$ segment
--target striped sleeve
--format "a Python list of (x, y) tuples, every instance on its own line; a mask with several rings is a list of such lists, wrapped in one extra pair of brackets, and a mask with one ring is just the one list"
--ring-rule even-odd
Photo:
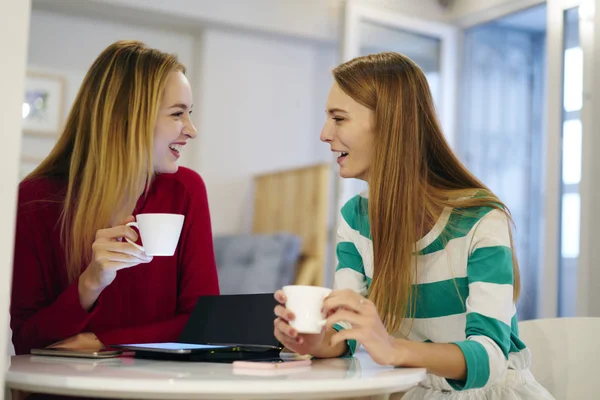
[[(334, 290), (349, 289), (353, 290), (366, 297), (367, 293), (367, 278), (365, 274), (363, 260), (356, 246), (357, 238), (360, 234), (357, 230), (353, 229), (350, 224), (354, 221), (354, 214), (356, 210), (354, 199), (351, 199), (342, 209), (342, 216), (338, 230), (336, 252), (338, 263), (335, 274), (334, 285)], [(347, 322), (341, 322), (333, 326), (335, 330), (350, 329), (351, 325)], [(348, 343), (349, 350), (351, 355), (356, 352), (358, 345), (355, 340), (349, 340)]]
[(516, 312), (513, 300), (513, 266), (509, 232), (510, 228), (506, 215), (501, 210), (492, 210), (482, 218), (474, 227), (467, 267), (467, 276), (469, 287), (469, 294), (466, 300), (466, 341), (456, 343), (461, 349), (465, 357), (467, 368), (467, 377), (465, 381), (448, 380), (449, 384), (456, 390), (479, 388), (494, 384), (502, 378), (506, 370), (511, 340), (511, 321)]
[(360, 222), (358, 217), (360, 197), (356, 196), (342, 206), (340, 222), (338, 229), (336, 252), (338, 263), (335, 274), (334, 283), (334, 289), (351, 289), (359, 293), (366, 297), (368, 290), (367, 279), (364, 266), (363, 259), (357, 247), (364, 239), (357, 226)]

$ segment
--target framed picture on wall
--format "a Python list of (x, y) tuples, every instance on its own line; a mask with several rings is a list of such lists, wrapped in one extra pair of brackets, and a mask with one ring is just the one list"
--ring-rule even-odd
[(47, 136), (53, 136), (57, 135), (62, 123), (62, 119), (64, 103), (65, 89), (64, 79), (59, 76), (47, 74), (28, 72), (25, 84), (25, 93), (22, 111), (23, 119), (23, 131), (27, 134)]

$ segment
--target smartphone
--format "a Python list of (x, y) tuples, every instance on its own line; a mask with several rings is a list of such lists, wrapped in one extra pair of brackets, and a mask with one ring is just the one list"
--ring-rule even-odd
[(34, 355), (51, 356), (64, 357), (87, 358), (103, 359), (117, 357), (121, 355), (123, 351), (117, 350), (101, 350), (97, 351), (93, 350), (75, 350), (60, 348), (44, 348), (42, 349), (32, 349), (30, 353)]
[(288, 360), (278, 359), (280, 360), (244, 361), (233, 361), (233, 368), (254, 369), (259, 369), (263, 370), (268, 369), (277, 369), (302, 367), (311, 366), (311, 359), (297, 360)]

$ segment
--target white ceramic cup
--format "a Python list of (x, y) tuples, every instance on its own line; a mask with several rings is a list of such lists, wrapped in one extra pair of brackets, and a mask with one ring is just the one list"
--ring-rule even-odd
[(132, 226), (138, 229), (143, 247), (138, 245), (126, 238), (127, 241), (140, 249), (150, 256), (171, 256), (175, 253), (181, 232), (184, 220), (184, 215), (178, 214), (152, 213), (147, 214), (138, 214), (136, 217), (136, 222), (130, 222), (125, 226)]
[(285, 307), (295, 315), (295, 319), (290, 322), (290, 326), (300, 333), (311, 334), (319, 334), (326, 322), (321, 311), (324, 299), (333, 291), (328, 288), (315, 286), (293, 285), (289, 285), (282, 288), (287, 299)]

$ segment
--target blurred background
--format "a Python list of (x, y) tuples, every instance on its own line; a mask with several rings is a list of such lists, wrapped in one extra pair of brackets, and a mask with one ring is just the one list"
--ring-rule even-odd
[(199, 0), (33, 0), (29, 31), (27, 71), (20, 156), (20, 177), (28, 174), (51, 149), (87, 69), (102, 50), (115, 40), (132, 39), (177, 55), (187, 67), (195, 98), (194, 119), (199, 135), (183, 152), (181, 164), (199, 172), (207, 184), (222, 293), (265, 292), (291, 282), (331, 286), (336, 262), (333, 250), (339, 207), (366, 186), (361, 181), (339, 180), (329, 147), (318, 140), (325, 119), (324, 106), (332, 80), (330, 70), (342, 61), (373, 52), (394, 51), (410, 56), (426, 72), (447, 138), (463, 162), (509, 205), (516, 227), (515, 235), (524, 292), (519, 305), (519, 319), (600, 314), (599, 299), (594, 290), (600, 283), (593, 238), (596, 221), (594, 171), (599, 169), (594, 158), (593, 99), (593, 59), (600, 56), (600, 39), (593, 46), (595, 0), (223, 0), (217, 1)]

